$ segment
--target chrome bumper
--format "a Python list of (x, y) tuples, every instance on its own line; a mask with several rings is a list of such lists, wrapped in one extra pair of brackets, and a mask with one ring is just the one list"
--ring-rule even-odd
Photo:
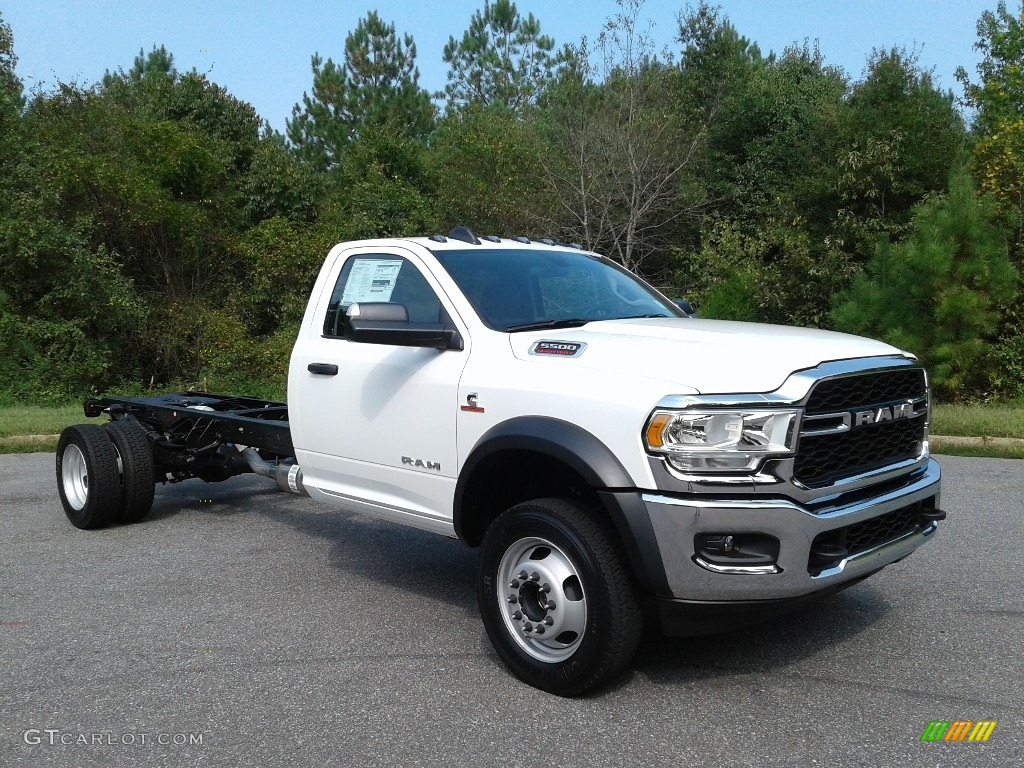
[[(921, 472), (900, 488), (816, 513), (788, 499), (710, 499), (647, 493), (642, 496), (658, 546), (669, 588), (674, 598), (689, 601), (725, 601), (778, 600), (812, 594), (864, 576), (907, 556), (931, 537), (939, 527), (933, 522), (849, 556), (814, 574), (808, 567), (812, 542), (820, 534), (873, 519), (931, 498), (938, 508), (941, 471), (936, 461), (929, 459)], [(696, 552), (695, 538), (700, 534), (762, 534), (779, 539), (779, 555), (772, 566), (732, 567), (703, 562)]]

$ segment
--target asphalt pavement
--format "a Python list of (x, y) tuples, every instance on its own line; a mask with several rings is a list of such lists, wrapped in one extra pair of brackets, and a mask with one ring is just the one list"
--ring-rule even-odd
[[(590, 768), (601, 766), (999, 766), (1024, 766), (1024, 465), (1022, 461), (940, 457), (945, 473), (942, 505), (951, 515), (933, 541), (906, 560), (813, 607), (763, 625), (722, 635), (686, 639), (646, 638), (631, 671), (619, 682), (590, 696), (568, 701), (527, 687), (506, 672), (490, 648), (477, 615), (474, 594), (475, 553), (458, 542), (330, 508), (279, 492), (270, 481), (250, 476), (217, 485), (196, 481), (159, 487), (153, 513), (141, 524), (82, 532), (67, 523), (57, 495), (51, 454), (0, 455), (0, 766), (87, 768), (93, 766), (470, 766)], [(932, 720), (998, 722), (987, 742), (921, 742), (921, 735)]]

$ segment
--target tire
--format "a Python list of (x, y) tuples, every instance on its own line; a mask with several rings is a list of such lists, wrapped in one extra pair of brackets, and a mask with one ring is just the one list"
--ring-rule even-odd
[(107, 433), (120, 459), (120, 483), (123, 490), (121, 502), (116, 517), (116, 522), (124, 524), (138, 522), (147, 515), (153, 505), (155, 486), (155, 472), (150, 444), (143, 429), (136, 423), (128, 421), (111, 421), (105, 425)]
[(103, 527), (115, 522), (121, 503), (122, 490), (114, 446), (103, 427), (95, 424), (72, 425), (64, 429), (58, 441), (56, 457), (56, 476), (59, 494), (64, 511), (71, 523), (80, 529), (91, 529)]
[(575, 696), (613, 679), (631, 662), (644, 628), (637, 587), (609, 522), (570, 500), (542, 499), (519, 504), (500, 515), (487, 531), (482, 542), (478, 586), (478, 602), (486, 632), (500, 658), (518, 678), (535, 687), (562, 696)]

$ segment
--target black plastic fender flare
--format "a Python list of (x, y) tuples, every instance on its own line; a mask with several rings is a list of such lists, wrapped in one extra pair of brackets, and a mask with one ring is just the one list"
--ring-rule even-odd
[(570, 467), (595, 491), (610, 516), (621, 539), (628, 559), (642, 588), (652, 594), (667, 596), (671, 594), (658, 542), (640, 491), (615, 454), (597, 437), (573, 423), (549, 417), (537, 416), (514, 417), (495, 425), (481, 436), (459, 472), (454, 499), (454, 527), (459, 538), (464, 541), (463, 501), (467, 486), (477, 466), (494, 453), (506, 450), (524, 450), (548, 456)]

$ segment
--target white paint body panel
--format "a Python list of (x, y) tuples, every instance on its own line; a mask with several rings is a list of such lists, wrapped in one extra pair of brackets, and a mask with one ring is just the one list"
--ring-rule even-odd
[[(593, 322), (579, 328), (507, 334), (487, 329), (430, 250), (469, 247), (464, 243), (435, 243), (413, 238), (340, 244), (331, 250), (315, 285), (291, 359), (288, 396), (292, 439), (307, 489), (316, 499), (452, 536), (453, 501), (459, 471), (487, 429), (518, 416), (542, 416), (572, 422), (596, 437), (615, 454), (639, 490), (656, 488), (640, 434), (651, 411), (662, 397), (677, 395), (769, 392), (779, 387), (790, 373), (827, 361), (904, 354), (881, 342), (818, 330), (719, 321), (660, 318)], [(357, 343), (321, 335), (330, 295), (346, 258), (356, 254), (396, 254), (411, 260), (429, 280), (464, 339), (464, 351), (442, 351)], [(540, 339), (587, 342), (579, 357), (531, 356), (528, 348)], [(307, 364), (314, 362), (338, 364), (340, 374), (329, 378), (308, 373)], [(440, 471), (402, 465), (402, 455), (440, 463)], [(472, 393), (483, 412), (462, 411)], [(486, 248), (522, 248), (520, 244), (507, 241)]]
[(771, 392), (779, 387), (792, 372), (816, 366), (825, 361), (903, 354), (898, 349), (874, 340), (823, 330), (763, 324), (694, 319), (650, 318), (596, 322), (579, 328), (510, 335), (516, 357), (522, 360), (538, 359), (528, 354), (529, 347), (540, 338), (584, 342), (588, 345), (578, 359), (564, 361), (548, 358), (543, 360), (559, 363), (571, 363), (601, 373), (625, 371), (706, 394)]

